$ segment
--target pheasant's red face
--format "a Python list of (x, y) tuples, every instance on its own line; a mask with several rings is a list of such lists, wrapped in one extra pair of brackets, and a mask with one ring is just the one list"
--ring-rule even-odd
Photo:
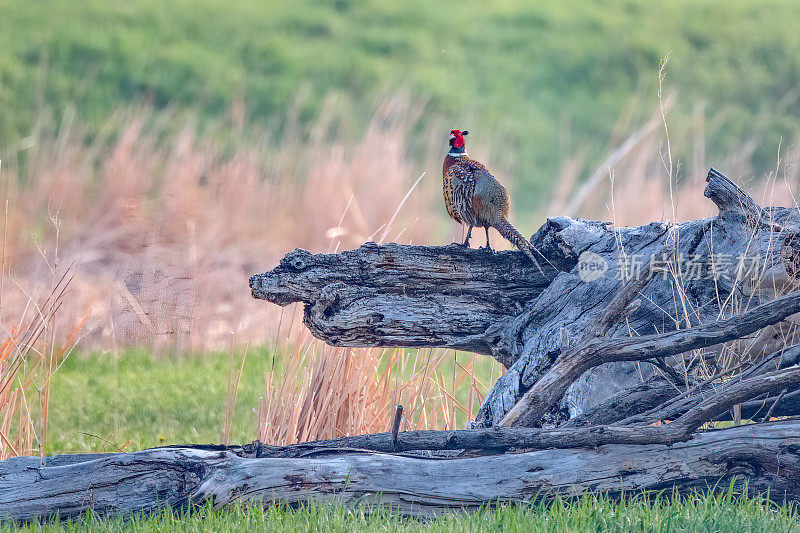
[(465, 145), (464, 135), (468, 135), (468, 131), (455, 130), (451, 130), (449, 138), (449, 142), (451, 147), (458, 148), (463, 148)]

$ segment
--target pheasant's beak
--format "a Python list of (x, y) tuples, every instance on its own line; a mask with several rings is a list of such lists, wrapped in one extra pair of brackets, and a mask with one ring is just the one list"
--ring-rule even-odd
[(449, 137), (450, 140), (453, 140), (455, 138), (455, 134), (451, 133)]

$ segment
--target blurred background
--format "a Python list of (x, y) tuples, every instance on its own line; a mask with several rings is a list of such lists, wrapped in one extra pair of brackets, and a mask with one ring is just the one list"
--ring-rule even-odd
[[(468, 152), (488, 165), (513, 194), (512, 222), (529, 236), (551, 215), (579, 216), (635, 224), (713, 215), (713, 207), (702, 195), (706, 170), (714, 165), (764, 204), (793, 205), (798, 183), (797, 142), (800, 131), (800, 1), (693, 1), (527, 2), (520, 0), (447, 3), (331, 0), (317, 2), (132, 0), (125, 3), (0, 0), (0, 189), (2, 229), (1, 340), (0, 432), (20, 431), (17, 448), (44, 452), (50, 413), (51, 450), (115, 449), (170, 442), (262, 438), (275, 443), (385, 429), (397, 402), (406, 404), (406, 427), (462, 427), (503, 368), (483, 358), (437, 350), (348, 350), (327, 348), (304, 332), (295, 305), (284, 310), (250, 298), (248, 276), (271, 269), (284, 253), (298, 246), (320, 253), (351, 248), (369, 240), (436, 245), (462, 238), (462, 229), (448, 219), (442, 205), (440, 174), (450, 128), (469, 129)], [(23, 396), (28, 383), (35, 383), (30, 403)], [(50, 376), (58, 399), (49, 404)]]

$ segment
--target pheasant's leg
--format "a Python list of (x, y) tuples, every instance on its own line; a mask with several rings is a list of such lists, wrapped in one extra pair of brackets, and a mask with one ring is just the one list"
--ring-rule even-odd
[(489, 227), (487, 226), (484, 227), (486, 234), (486, 249), (491, 252), (492, 250), (489, 240)]
[(469, 241), (471, 237), (471, 233), (473, 226), (469, 225), (468, 230), (463, 246), (468, 247), (469, 247)]

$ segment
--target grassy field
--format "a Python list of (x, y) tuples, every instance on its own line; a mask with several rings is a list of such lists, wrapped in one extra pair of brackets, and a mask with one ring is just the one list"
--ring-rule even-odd
[(570, 3), (511, 0), (498, 3), (460, 2), (458, 7), (427, 2), (370, 1), (278, 2), (201, 0), (166, 2), (142, 0), (116, 4), (95, 0), (76, 3), (59, 0), (22, 2), (0, 1), (0, 147), (13, 159), (50, 119), (61, 125), (76, 117), (100, 128), (112, 112), (135, 101), (147, 101), (157, 109), (171, 108), (202, 119), (229, 119), (236, 124), (276, 127), (314, 124), (321, 113), (328, 118), (328, 130), (342, 138), (357, 138), (370, 118), (375, 99), (403, 87), (426, 109), (416, 131), (424, 143), (430, 126), (470, 128), (474, 141), (491, 148), (524, 185), (523, 203), (541, 202), (566, 155), (586, 153), (585, 166), (594, 167), (605, 148), (655, 109), (659, 60), (670, 54), (667, 87), (681, 95), (672, 120), (675, 139), (699, 127), (708, 127), (708, 155), (714, 160), (751, 138), (757, 141), (753, 172), (758, 175), (772, 168), (779, 141), (790, 144), (800, 131), (797, 95), (800, 37), (793, 23), (800, 15), (800, 4), (792, 1), (747, 2), (616, 0), (599, 5), (589, 0)]
[(709, 532), (800, 532), (800, 523), (794, 510), (788, 507), (776, 505), (759, 497), (729, 493), (717, 495), (697, 494), (683, 499), (658, 496), (651, 500), (635, 497), (615, 502), (603, 496), (587, 496), (571, 503), (558, 499), (550, 503), (508, 505), (493, 509), (484, 509), (468, 515), (449, 515), (430, 520), (412, 520), (399, 518), (384, 511), (367, 512), (364, 508), (351, 509), (338, 505), (312, 506), (300, 509), (281, 507), (236, 507), (218, 510), (205, 505), (188, 512), (173, 513), (165, 511), (149, 516), (137, 516), (124, 521), (120, 519), (100, 519), (92, 516), (62, 524), (51, 522), (19, 528), (10, 524), (0, 524), (0, 531), (126, 531), (137, 532), (170, 531), (182, 532), (251, 531), (257, 530), (283, 532), (339, 531), (343, 532), (416, 531), (448, 532), (473, 531), (533, 532), (661, 532), (686, 531)]
[[(219, 443), (226, 416), (229, 354), (224, 352), (155, 356), (146, 350), (128, 350), (118, 356), (109, 353), (73, 354), (59, 369), (52, 380), (49, 413), (47, 448), (49, 454), (91, 451), (133, 451), (165, 444)], [(254, 349), (248, 353), (238, 390), (235, 409), (232, 415), (228, 442), (235, 444), (251, 442), (257, 437), (257, 410), (260, 398), (266, 396), (265, 375), (273, 365), (273, 352), (267, 349)], [(474, 375), (488, 382), (497, 372), (497, 364), (488, 358), (481, 358)], [(453, 369), (452, 359), (438, 365), (438, 374), (449, 387)], [(454, 395), (463, 405), (468, 405), (469, 381), (456, 386)], [(276, 363), (279, 368), (273, 375), (276, 386), (289, 377), (284, 376), (280, 354)], [(242, 353), (233, 353), (233, 380), (240, 366)], [(312, 371), (314, 364), (309, 364), (294, 378), (300, 380)], [(465, 427), (464, 413), (456, 411), (457, 427)], [(463, 353), (458, 355), (461, 363), (467, 366), (472, 355)], [(406, 417), (414, 415), (405, 396)], [(442, 392), (434, 390), (430, 401), (442, 396)], [(409, 351), (403, 355), (413, 360), (413, 353)], [(392, 414), (388, 408), (384, 416), (388, 420)], [(410, 361), (405, 374), (410, 377)], [(473, 401), (473, 413), (479, 404)]]
[[(74, 355), (62, 366), (52, 383), (48, 433), (48, 448), (50, 453), (65, 453), (87, 451), (133, 451), (162, 444), (219, 442), (224, 422), (227, 393), (228, 354), (214, 353), (192, 356), (154, 358), (151, 353), (130, 350), (120, 355), (102, 354), (88, 356)], [(230, 443), (252, 442), (256, 434), (256, 417), (253, 411), (258, 404), (258, 397), (264, 395), (264, 372), (269, 366), (269, 354), (264, 350), (251, 353), (241, 380), (230, 435)], [(241, 359), (241, 354), (236, 354), (235, 366)]]

